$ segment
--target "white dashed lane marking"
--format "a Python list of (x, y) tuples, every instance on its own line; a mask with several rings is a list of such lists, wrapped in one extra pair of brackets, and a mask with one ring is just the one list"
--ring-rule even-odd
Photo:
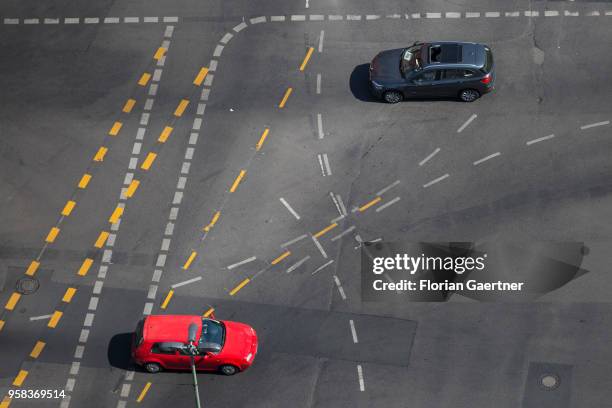
[(324, 136), (322, 121), (322, 114), (318, 113), (317, 116), (317, 120), (318, 138), (323, 140)]
[(491, 154), (474, 162), (473, 163), (474, 166), (478, 165), (493, 158), (500, 156), (501, 154), (500, 152), (496, 152), (496, 153)]
[(358, 339), (356, 330), (354, 322), (351, 318), (349, 321), (349, 323), (353, 341), (356, 345), (358, 343)]
[(380, 212), (394, 204), (400, 201), (400, 197), (395, 197), (395, 198), (387, 202), (376, 208), (375, 212)]
[(334, 280), (334, 281), (337, 287), (341, 297), (344, 300), (346, 300), (346, 295), (338, 277), (335, 275), (333, 276)]
[(439, 153), (441, 149), (440, 148), (436, 148), (432, 153), (427, 156), (420, 162), (419, 161), (419, 166), (423, 166), (425, 164), (438, 153)]
[(313, 271), (312, 274), (313, 275), (319, 272), (325, 268), (330, 265), (335, 261), (333, 260), (331, 260), (327, 262)]
[(334, 242), (339, 239), (353, 231), (356, 227), (354, 226), (352, 226), (350, 227), (341, 233), (331, 238), (331, 241)]
[(584, 130), (592, 128), (602, 126), (611, 124), (610, 123), (610, 121), (603, 121), (601, 122), (600, 122), (584, 125), (579, 128), (582, 130)]
[(308, 237), (307, 233), (302, 235), (296, 238), (281, 244), (281, 248), (285, 248), (304, 239)]
[(256, 260), (257, 258), (254, 256), (251, 257), (244, 260), (228, 266), (227, 267), (228, 270), (231, 270), (235, 268), (246, 264)]
[(171, 285), (171, 288), (176, 288), (194, 283), (201, 280), (203, 278), (200, 276), (195, 278), (194, 278), (181, 282)]
[(553, 134), (550, 135), (534, 139), (531, 140), (526, 142), (526, 146), (527, 144), (528, 146), (536, 143), (554, 138), (556, 136)]
[(360, 391), (362, 392), (365, 391), (365, 384), (362, 366), (361, 365), (357, 365), (358, 378)]
[(282, 196), (279, 200), (287, 209), (297, 220), (300, 220), (300, 216), (299, 215), (290, 205)]
[(321, 30), (319, 38), (318, 48), (318, 52), (321, 53), (323, 50), (324, 34), (325, 34), (324, 30)]
[(301, 259), (297, 262), (289, 267), (286, 271), (286, 273), (290, 273), (294, 271), (310, 259), (310, 256), (307, 256)]
[(449, 177), (449, 175), (448, 173), (431, 181), (423, 185), (424, 188), (427, 188), (434, 184), (435, 184)]
[(457, 130), (457, 133), (461, 133), (470, 123), (478, 117), (476, 116), (478, 115), (474, 114)]

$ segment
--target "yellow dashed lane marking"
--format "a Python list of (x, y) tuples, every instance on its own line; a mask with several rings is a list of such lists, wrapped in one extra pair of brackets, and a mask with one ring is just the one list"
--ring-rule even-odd
[(279, 105), (279, 108), (283, 109), (287, 101), (293, 90), (290, 86), (286, 91)]
[(97, 152), (96, 153), (93, 159), (94, 161), (99, 162), (103, 161), (108, 149), (107, 147), (101, 146)]
[(196, 77), (193, 82), (194, 85), (199, 86), (201, 85), (207, 74), (209, 70), (205, 67), (202, 67)]
[(0, 331), (3, 329), (5, 322), (6, 321), (0, 320)]
[(30, 357), (35, 359), (39, 357), (43, 350), (46, 344), (46, 343), (41, 341), (37, 341), (30, 354)]
[(49, 321), (47, 326), (50, 328), (55, 328), (59, 322), (63, 314), (63, 312), (59, 311), (54, 311), (54, 312)]
[(161, 309), (166, 309), (166, 308), (170, 301), (174, 293), (173, 289), (172, 291), (171, 289), (168, 294), (164, 300), (161, 306)]
[(147, 73), (143, 73), (138, 82), (138, 85), (142, 86), (146, 86), (148, 82), (151, 77), (151, 74)]
[(45, 239), (45, 242), (50, 243), (54, 242), (60, 231), (60, 229), (56, 227), (52, 227), (47, 236)]
[(245, 279), (233, 289), (229, 292), (230, 296), (233, 296), (240, 290), (250, 282), (250, 280), (251, 279), (247, 278)]
[(278, 263), (290, 255), (291, 253), (290, 251), (286, 251), (271, 262), (272, 265), (274, 265)]
[(138, 187), (141, 181), (133, 179), (127, 189), (126, 194), (127, 197), (130, 198), (133, 196)]
[(66, 303), (70, 303), (77, 290), (76, 288), (70, 287), (68, 287), (62, 299), (62, 301)]
[(189, 103), (189, 100), (183, 99), (182, 99), (176, 109), (174, 113), (175, 116), (177, 117), (181, 117), (187, 107)]
[(12, 384), (13, 386), (17, 386), (20, 387), (23, 383), (28, 375), (28, 371), (24, 370), (20, 370), (18, 374), (15, 378)]
[(93, 259), (89, 258), (86, 258), (83, 262), (81, 266), (78, 271), (78, 275), (81, 276), (85, 276), (88, 272), (93, 263)]
[(132, 99), (128, 99), (125, 104), (122, 110), (125, 113), (130, 113), (136, 103), (136, 100)]
[(137, 399), (138, 404), (139, 403), (142, 402), (148, 391), (151, 386), (151, 382), (147, 382), (143, 389), (139, 395)]
[(68, 200), (66, 204), (61, 213), (64, 216), (69, 216), (74, 208), (76, 204), (76, 202), (71, 200)]
[(376, 198), (367, 203), (359, 208), (359, 212), (362, 212), (366, 210), (382, 200), (382, 198), (380, 197), (376, 197)]
[(172, 133), (173, 129), (172, 127), (166, 126), (161, 133), (158, 139), (158, 142), (163, 143), (165, 143), (170, 135)]
[(123, 215), (124, 209), (123, 207), (117, 206), (109, 218), (108, 222), (112, 224), (113, 224), (117, 223), (122, 215)]
[(318, 238), (325, 234), (334, 228), (337, 227), (338, 224), (337, 223), (333, 223), (323, 229), (315, 234), (314, 233), (314, 238)]
[(89, 180), (90, 182), (92, 176), (91, 175), (86, 173), (86, 174), (83, 175), (78, 184), (78, 187), (82, 189), (85, 189), (89, 183)]
[(230, 193), (231, 193), (235, 192), (240, 182), (246, 173), (246, 170), (241, 170), (239, 174), (232, 185), (230, 189)]
[(300, 71), (304, 71), (305, 68), (309, 61), (314, 50), (314, 48), (310, 46), (305, 57), (299, 69)]
[(94, 247), (98, 248), (102, 248), (110, 234), (106, 231), (101, 231), (95, 243), (94, 242)]
[(149, 152), (147, 156), (141, 166), (141, 169), (145, 170), (149, 170), (157, 155), (156, 153), (150, 152)]
[(109, 135), (112, 136), (116, 136), (119, 132), (122, 126), (122, 123), (117, 121), (115, 121), (111, 129), (109, 131)]
[(186, 270), (189, 268), (196, 257), (198, 252), (194, 251), (193, 250), (191, 254), (185, 263), (182, 268), (185, 270)]
[(208, 318), (206, 317), (210, 317), (215, 310), (213, 307), (209, 308), (203, 315), (203, 317)]
[(209, 232), (219, 219), (221, 212), (219, 211), (217, 211), (214, 215), (210, 223), (202, 229), (206, 232)]
[(5, 396), (0, 403), (0, 408), (9, 408), (11, 402), (11, 398), (7, 396)]
[(13, 292), (7, 301), (7, 303), (5, 305), (5, 309), (9, 310), (13, 310), (15, 307), (21, 296), (22, 295), (16, 292)]
[(164, 55), (167, 50), (163, 47), (159, 47), (155, 53), (153, 58), (156, 60), (160, 60)]
[(31, 276), (33, 276), (36, 272), (39, 266), (40, 266), (40, 262), (36, 261), (32, 261), (28, 267), (26, 271), (26, 275)]
[(263, 145), (267, 137), (269, 132), (269, 128), (266, 128), (263, 132), (256, 146), (256, 151), (259, 151)]

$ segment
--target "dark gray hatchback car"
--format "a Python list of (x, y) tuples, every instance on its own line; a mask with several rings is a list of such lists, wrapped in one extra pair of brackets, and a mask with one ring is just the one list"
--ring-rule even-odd
[(415, 43), (410, 47), (383, 51), (376, 55), (370, 64), (369, 75), (370, 88), (373, 95), (390, 103), (396, 103), (406, 98), (439, 98), (455, 97), (466, 102), (472, 102), (484, 94), (493, 90), (495, 77), (493, 56), (490, 48), (484, 44), (461, 42), (433, 42), (431, 43)]

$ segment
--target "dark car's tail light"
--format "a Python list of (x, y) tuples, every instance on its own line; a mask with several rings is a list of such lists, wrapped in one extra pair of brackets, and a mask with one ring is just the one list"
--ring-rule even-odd
[(485, 84), (489, 84), (492, 80), (491, 74), (489, 73), (483, 77), (480, 81), (481, 83)]

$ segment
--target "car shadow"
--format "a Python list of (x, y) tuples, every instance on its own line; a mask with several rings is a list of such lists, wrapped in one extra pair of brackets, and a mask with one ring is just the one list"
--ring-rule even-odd
[(349, 81), (349, 85), (351, 92), (355, 98), (361, 101), (366, 102), (381, 102), (373, 97), (370, 92), (369, 87), (369, 63), (365, 63), (356, 66), (351, 73)]
[(125, 370), (128, 369), (132, 369), (134, 365), (131, 358), (131, 346), (132, 332), (128, 333), (122, 333), (114, 335), (110, 340), (108, 345), (107, 356), (109, 364), (113, 367)]

